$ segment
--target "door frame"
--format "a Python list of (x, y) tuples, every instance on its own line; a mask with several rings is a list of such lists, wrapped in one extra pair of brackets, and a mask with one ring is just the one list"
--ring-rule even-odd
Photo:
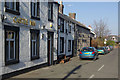
[[(48, 30), (47, 37), (48, 35), (47, 42), (47, 49), (48, 47), (47, 52), (47, 58), (48, 66), (53, 65), (54, 57), (53, 52), (54, 40), (54, 32), (49, 32)], [(50, 35), (50, 40), (51, 40), (49, 44), (49, 37)], [(49, 51), (49, 48), (51, 50)], [(51, 52), (52, 53), (48, 53), (50, 52)], [(50, 48), (49, 47), (50, 45)]]

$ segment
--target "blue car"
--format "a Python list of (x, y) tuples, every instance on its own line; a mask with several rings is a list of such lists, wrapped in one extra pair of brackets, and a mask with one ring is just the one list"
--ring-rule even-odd
[(107, 54), (107, 52), (105, 48), (106, 47), (99, 47), (97, 48), (98, 54), (103, 54), (103, 55)]
[(98, 58), (98, 54), (96, 48), (92, 47), (85, 47), (83, 48), (82, 48), (79, 55), (80, 59), (84, 59), (87, 58), (95, 60)]

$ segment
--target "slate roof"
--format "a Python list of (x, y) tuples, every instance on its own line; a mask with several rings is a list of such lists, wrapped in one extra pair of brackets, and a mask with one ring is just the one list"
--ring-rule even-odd
[(59, 13), (59, 17), (63, 18), (64, 19), (72, 22), (78, 25), (79, 26), (84, 28), (90, 30), (90, 29), (81, 23), (75, 20), (68, 16), (64, 14)]

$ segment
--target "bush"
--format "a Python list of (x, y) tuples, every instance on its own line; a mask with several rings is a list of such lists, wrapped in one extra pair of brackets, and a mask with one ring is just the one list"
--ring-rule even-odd
[(116, 45), (115, 41), (108, 40), (106, 44), (108, 47), (108, 45), (115, 46)]

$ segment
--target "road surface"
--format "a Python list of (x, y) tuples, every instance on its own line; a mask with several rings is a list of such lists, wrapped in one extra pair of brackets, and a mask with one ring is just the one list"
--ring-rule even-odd
[(48, 67), (41, 68), (27, 73), (21, 74), (17, 76), (12, 77), (11, 79), (16, 78), (50, 78), (48, 79), (56, 78), (66, 80), (64, 79), (73, 78), (80, 79), (81, 77), (81, 80), (87, 79), (88, 80), (93, 79), (97, 80), (95, 79), (103, 78), (100, 80), (107, 80), (107, 79), (104, 78), (108, 78), (108, 80), (111, 78), (111, 80), (117, 80), (113, 78), (118, 78), (118, 49), (115, 49), (112, 51), (108, 54), (104, 55), (100, 55), (98, 60), (95, 61), (91, 60), (80, 60), (78, 56), (77, 57), (73, 57), (70, 61), (64, 64), (59, 64)]

